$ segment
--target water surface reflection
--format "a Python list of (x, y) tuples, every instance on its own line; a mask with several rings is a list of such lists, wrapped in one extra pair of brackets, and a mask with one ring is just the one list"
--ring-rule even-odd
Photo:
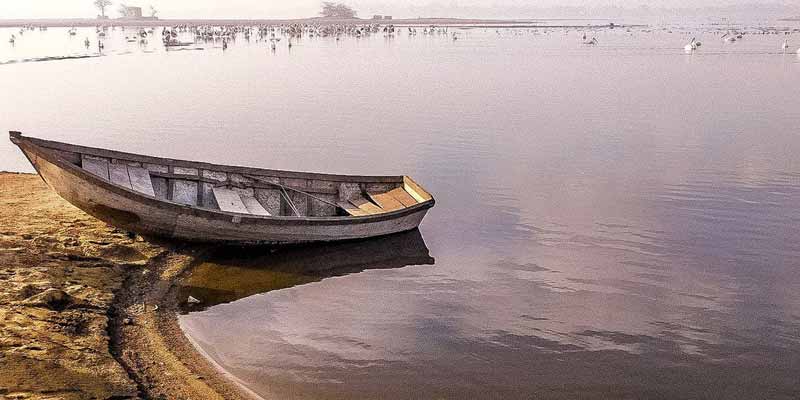
[[(222, 247), (211, 250), (203, 256), (202, 260), (178, 286), (177, 294), (186, 311), (196, 311), (258, 294), (318, 281), (326, 278), (362, 272), (366, 270), (400, 268), (410, 265), (432, 265), (435, 261), (430, 255), (419, 229), (362, 241), (270, 248), (266, 247)], [(195, 306), (184, 302), (190, 296), (203, 301)]]

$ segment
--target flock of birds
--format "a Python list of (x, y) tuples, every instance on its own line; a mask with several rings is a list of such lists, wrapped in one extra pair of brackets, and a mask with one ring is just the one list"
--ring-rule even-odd
[[(358, 38), (381, 34), (386, 38), (392, 38), (405, 32), (410, 36), (415, 36), (419, 33), (428, 36), (445, 36), (455, 41), (459, 39), (459, 31), (451, 32), (447, 26), (409, 26), (401, 28), (394, 25), (366, 24), (299, 24), (246, 26), (238, 25), (181, 25), (161, 28), (161, 41), (166, 48), (188, 46), (201, 42), (221, 42), (222, 49), (227, 50), (229, 43), (243, 36), (246, 41), (250, 40), (269, 42), (270, 49), (275, 50), (281, 39), (286, 39), (287, 47), (292, 48), (292, 42), (304, 37), (331, 37), (338, 41), (344, 36)], [(126, 31), (125, 40), (130, 43), (147, 44), (149, 39), (156, 35), (155, 28), (134, 28), (131, 34), (130, 28), (123, 27), (122, 31)], [(745, 33), (729, 29), (721, 38), (725, 43), (732, 43), (742, 39)], [(98, 49), (103, 50), (108, 27), (96, 27)], [(694, 37), (683, 47), (687, 54), (698, 50), (703, 44)], [(588, 38), (584, 30), (581, 43), (590, 46), (599, 45), (599, 40), (595, 37)], [(19, 37), (22, 37), (27, 30), (37, 30), (33, 25), (19, 29)], [(790, 51), (791, 47), (787, 38), (780, 47), (785, 52)], [(13, 47), (18, 39), (17, 34), (12, 34), (8, 41)], [(66, 32), (72, 37), (77, 35), (77, 29), (73, 27)], [(88, 50), (92, 43), (87, 36), (83, 43)], [(194, 41), (180, 41), (180, 37), (193, 36)], [(40, 26), (39, 31), (46, 31), (48, 27)], [(539, 29), (529, 30), (538, 35)], [(648, 33), (653, 31), (644, 28), (642, 32)], [(774, 31), (761, 33), (779, 33)], [(499, 36), (501, 29), (496, 29)], [(796, 53), (800, 55), (800, 47)], [(632, 32), (629, 27), (626, 32)], [(567, 28), (564, 33), (570, 33)], [(117, 28), (112, 26), (112, 31)]]
[[(734, 30), (729, 30), (723, 34), (721, 38), (724, 42), (729, 43), (733, 43), (744, 38), (744, 33)], [(694, 52), (694, 51), (699, 49), (703, 44), (695, 38), (697, 37), (693, 37), (689, 43), (684, 46), (684, 50), (688, 53)], [(786, 38), (780, 47), (784, 52), (788, 52), (791, 47), (787, 39)], [(796, 51), (799, 56), (800, 54), (800, 47)], [(786, 36), (791, 32), (785, 32)]]
[[(293, 39), (297, 40), (303, 37), (333, 37), (338, 41), (344, 36), (359, 38), (382, 33), (386, 37), (390, 38), (400, 33), (401, 29), (392, 25), (366, 24), (361, 25), (353, 24), (289, 24), (287, 25), (268, 25), (252, 26), (224, 25), (220, 26), (210, 25), (182, 25), (161, 28), (161, 41), (165, 47), (174, 47), (189, 46), (201, 42), (212, 42), (221, 41), (223, 51), (228, 48), (228, 43), (234, 41), (241, 35), (246, 40), (266, 41), (270, 42), (270, 46), (274, 51), (281, 39), (286, 38), (290, 49)], [(154, 28), (135, 28), (133, 32), (124, 34), (126, 42), (146, 45), (155, 34)], [(450, 30), (446, 27), (437, 27), (433, 25), (421, 28), (423, 35), (448, 35)], [(108, 26), (96, 27), (99, 50), (104, 48), (103, 40), (107, 37)], [(180, 41), (180, 36), (189, 32), (194, 36), (194, 41)], [(408, 36), (418, 35), (419, 27), (407, 27)], [(18, 39), (17, 34), (12, 34), (8, 42), (15, 46)], [(67, 30), (68, 36), (77, 36), (77, 29), (73, 27)], [(27, 29), (32, 31), (35, 27), (23, 27), (19, 32), (20, 38)], [(86, 49), (91, 46), (91, 42), (87, 36), (84, 41)], [(452, 37), (454, 41), (458, 39), (457, 32), (453, 32)], [(39, 30), (46, 30), (46, 27), (40, 27)], [(117, 30), (112, 25), (111, 30)]]
[[(26, 26), (19, 29), (19, 37), (23, 36), (26, 31), (32, 31), (37, 29), (38, 28), (34, 26)], [(9, 40), (10, 44), (14, 45), (18, 37), (14, 34), (12, 34)], [(38, 29), (41, 31), (47, 31), (47, 27), (45, 26), (40, 26)]]
[[(287, 39), (287, 47), (292, 48), (292, 42), (304, 37), (332, 37), (339, 41), (343, 36), (360, 38), (382, 33), (385, 37), (390, 38), (400, 33), (401, 29), (392, 25), (366, 24), (362, 25), (354, 24), (289, 24), (287, 25), (234, 26), (212, 26), (208, 25), (194, 26), (183, 25), (171, 28), (167, 28), (175, 38), (179, 32), (188, 32), (193, 33), (195, 40), (207, 42), (221, 40), (223, 50), (227, 48), (228, 42), (236, 40), (237, 36), (241, 34), (245, 40), (268, 41), (272, 50), (276, 49), (277, 43), (283, 39)], [(432, 25), (422, 28), (422, 35), (448, 35), (448, 27), (437, 27)], [(418, 35), (418, 27), (407, 27), (408, 36)], [(454, 32), (453, 39), (458, 39)]]

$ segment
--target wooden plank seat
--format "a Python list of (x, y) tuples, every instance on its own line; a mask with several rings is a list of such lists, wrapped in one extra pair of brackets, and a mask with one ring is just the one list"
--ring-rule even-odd
[(350, 215), (355, 216), (361, 216), (368, 215), (370, 214), (364, 211), (352, 204), (348, 202), (342, 202), (344, 201), (336, 203), (338, 206)]
[(155, 197), (155, 193), (149, 171), (143, 168), (128, 166), (127, 168), (131, 186), (132, 189), (138, 192)]
[(372, 201), (366, 199), (360, 195), (351, 196), (350, 200), (346, 202), (338, 202), (337, 205), (350, 215), (355, 216), (368, 215), (394, 211), (417, 205), (418, 201), (402, 187), (399, 187), (386, 192), (368, 192), (367, 194)]
[(251, 214), (258, 215), (267, 216), (271, 215), (261, 204), (254, 196), (250, 195), (246, 195), (240, 194), (240, 197), (247, 210)]
[(349, 201), (350, 203), (369, 215), (383, 213), (384, 211), (383, 209), (364, 198), (360, 195), (354, 195)]
[(107, 181), (109, 180), (109, 164), (107, 159), (83, 155), (82, 160), (82, 168), (88, 172), (101, 178)]
[(405, 208), (403, 204), (388, 193), (380, 193), (368, 192), (369, 197), (382, 209), (386, 211), (393, 211)]
[(155, 197), (155, 194), (149, 171), (143, 168), (131, 166), (125, 164), (109, 163), (107, 159), (83, 155), (82, 160), (82, 168), (96, 176), (120, 186), (151, 196)]
[(110, 163), (108, 165), (110, 181), (113, 183), (131, 190), (132, 188), (128, 170), (128, 166), (124, 164), (120, 164)]
[(417, 200), (416, 200), (407, 192), (402, 188), (398, 187), (385, 193), (391, 196), (398, 201), (405, 207), (410, 207), (418, 204)]
[(222, 187), (213, 187), (213, 192), (220, 210), (229, 212), (249, 214), (249, 212), (247, 208), (239, 195), (236, 191)]
[(417, 202), (422, 203), (432, 199), (432, 196), (422, 189), (418, 184), (408, 177), (404, 177), (404, 185), (403, 189), (417, 201)]
[(213, 187), (213, 193), (219, 207), (223, 211), (238, 213), (258, 215), (267, 216), (271, 215), (254, 196), (240, 193), (231, 189), (219, 186), (220, 187)]

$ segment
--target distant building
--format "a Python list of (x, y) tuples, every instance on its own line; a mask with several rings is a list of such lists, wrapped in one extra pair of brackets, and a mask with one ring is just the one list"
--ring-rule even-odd
[(124, 8), (120, 9), (121, 19), (146, 20), (156, 20), (159, 19), (155, 16), (143, 16), (141, 7), (125, 6)]
[(390, 15), (384, 15), (383, 18), (385, 20), (392, 20), (392, 16)]
[(124, 9), (123, 18), (131, 18), (135, 19), (142, 18), (142, 8), (140, 7), (125, 7)]
[(373, 15), (372, 19), (375, 20), (382, 20), (383, 18), (383, 16), (381, 15), (375, 14), (377, 15)]

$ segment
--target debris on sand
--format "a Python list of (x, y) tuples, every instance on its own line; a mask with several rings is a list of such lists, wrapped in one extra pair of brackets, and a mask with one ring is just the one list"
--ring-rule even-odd
[(38, 294), (32, 296), (22, 302), (22, 304), (29, 306), (49, 308), (48, 309), (56, 311), (61, 311), (67, 308), (72, 302), (72, 297), (62, 289), (50, 288)]

